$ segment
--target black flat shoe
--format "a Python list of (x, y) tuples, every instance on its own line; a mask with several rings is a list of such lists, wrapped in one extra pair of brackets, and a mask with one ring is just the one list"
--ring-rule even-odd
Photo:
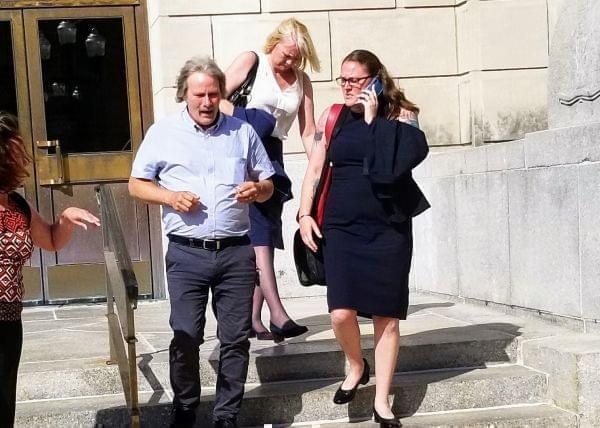
[(185, 409), (174, 407), (172, 409), (170, 421), (169, 428), (193, 428), (195, 424), (196, 418), (195, 409)]
[(219, 419), (221, 420), (214, 421), (213, 426), (215, 428), (237, 428), (238, 426), (235, 420), (236, 419)]
[(303, 334), (307, 332), (309, 328), (297, 324), (292, 320), (287, 320), (282, 327), (278, 327), (272, 323), (270, 323), (270, 329), (273, 336), (273, 340), (276, 342), (281, 342), (285, 338), (292, 338)]
[(395, 428), (402, 427), (402, 425), (399, 419), (400, 418), (395, 417), (391, 418), (384, 418), (380, 416), (374, 408), (373, 410), (374, 420), (375, 422), (380, 424), (380, 428)]
[(342, 389), (341, 384), (334, 396), (333, 401), (336, 404), (345, 404), (353, 400), (357, 389), (360, 384), (364, 385), (368, 383), (370, 378), (370, 368), (365, 358), (362, 359), (364, 364), (363, 368), (363, 372), (359, 381), (352, 389), (348, 390)]
[(258, 332), (253, 329), (251, 329), (249, 334), (248, 337), (251, 338), (255, 338), (258, 340), (263, 340), (267, 341), (274, 340), (273, 334), (269, 331), (267, 330)]

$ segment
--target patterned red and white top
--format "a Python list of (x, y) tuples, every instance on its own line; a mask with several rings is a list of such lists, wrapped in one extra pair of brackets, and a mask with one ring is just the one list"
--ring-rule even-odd
[(31, 237), (29, 213), (26, 212), (22, 205), (17, 202), (18, 195), (11, 194), (6, 209), (0, 209), (0, 321), (16, 321), (20, 319), (22, 310), (23, 290), (23, 277), (22, 268), (32, 255), (33, 245)]

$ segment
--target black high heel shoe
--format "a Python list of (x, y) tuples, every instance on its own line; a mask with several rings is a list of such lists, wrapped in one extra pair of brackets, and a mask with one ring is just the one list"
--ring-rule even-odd
[(270, 340), (274, 340), (274, 338), (271, 332), (267, 330), (263, 331), (258, 331), (258, 332), (253, 329), (251, 329), (248, 336), (250, 338), (255, 338), (258, 340), (266, 340), (264, 341)]
[(375, 409), (374, 407), (373, 409), (374, 421), (380, 424), (380, 428), (395, 428), (402, 427), (402, 425), (399, 419), (400, 418), (395, 417), (391, 418), (384, 418), (379, 415)]
[(336, 404), (345, 404), (353, 400), (355, 396), (357, 388), (360, 384), (364, 385), (368, 383), (370, 378), (370, 368), (365, 358), (362, 359), (364, 364), (363, 368), (363, 372), (359, 381), (352, 389), (348, 390), (343, 390), (341, 384), (334, 396), (333, 401)]
[(303, 334), (307, 332), (308, 328), (305, 326), (297, 325), (294, 321), (290, 319), (284, 323), (282, 327), (278, 327), (271, 322), (270, 325), (270, 329), (273, 336), (273, 340), (276, 342), (280, 342), (287, 338), (292, 338)]

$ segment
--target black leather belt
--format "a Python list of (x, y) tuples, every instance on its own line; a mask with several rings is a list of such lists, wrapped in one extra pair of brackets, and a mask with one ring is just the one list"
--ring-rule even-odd
[(230, 246), (237, 246), (250, 244), (250, 240), (247, 235), (236, 237), (230, 237), (212, 240), (206, 240), (194, 238), (189, 238), (181, 236), (169, 234), (168, 237), (171, 242), (195, 248), (199, 248), (211, 251), (218, 251)]

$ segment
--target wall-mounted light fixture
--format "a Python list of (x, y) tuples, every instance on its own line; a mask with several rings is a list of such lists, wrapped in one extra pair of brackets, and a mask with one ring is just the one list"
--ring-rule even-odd
[(63, 20), (58, 24), (57, 29), (58, 36), (60, 45), (71, 44), (76, 43), (77, 27), (74, 21), (67, 20)]
[(40, 51), (41, 59), (46, 60), (50, 59), (51, 55), (51, 44), (49, 40), (47, 39), (42, 31), (40, 31), (39, 35)]
[(85, 42), (87, 54), (88, 57), (102, 57), (105, 55), (106, 45), (106, 38), (98, 32), (98, 31), (95, 27), (91, 27), (90, 33), (87, 37)]

